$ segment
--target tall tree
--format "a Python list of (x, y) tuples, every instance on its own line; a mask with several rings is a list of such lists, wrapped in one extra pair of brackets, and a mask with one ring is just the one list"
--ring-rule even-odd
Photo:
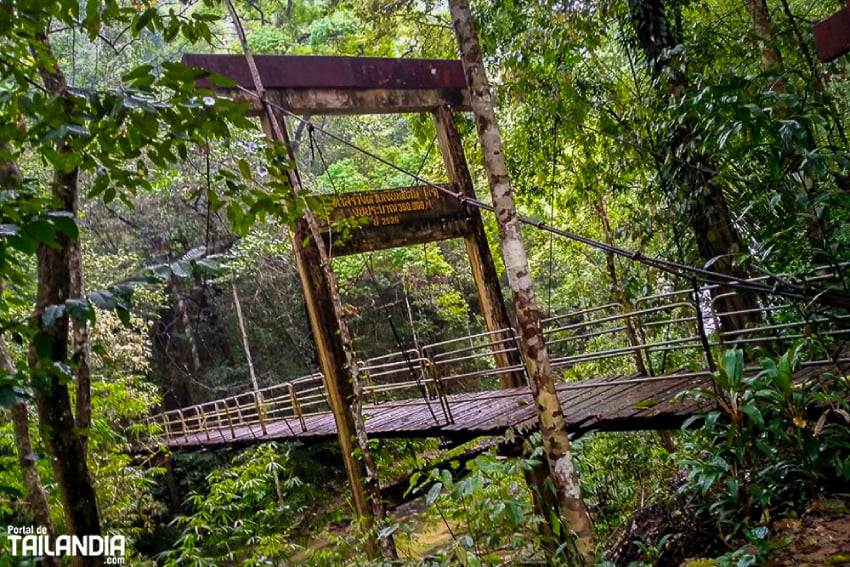
[(501, 244), (501, 251), (514, 302), (522, 349), (529, 378), (560, 513), (574, 534), (576, 551), (585, 562), (592, 563), (595, 559), (592, 524), (581, 491), (575, 468), (563, 412), (555, 388), (547, 347), (540, 323), (540, 314), (536, 301), (526, 253), (511, 189), (511, 185), (479, 44), (468, 2), (464, 0), (449, 0), (450, 11), (469, 88), (476, 126), (483, 153)]
[[(681, 204), (696, 244), (697, 252), (704, 262), (710, 262), (712, 270), (742, 278), (747, 278), (746, 272), (734, 262), (736, 257), (748, 251), (741, 237), (713, 163), (696, 142), (700, 135), (696, 116), (686, 115), (680, 120), (672, 121), (664, 143), (666, 147), (654, 153), (667, 196)], [(654, 87), (667, 105), (686, 97), (690, 87), (685, 65), (676, 58), (676, 49), (681, 43), (680, 24), (673, 25), (670, 18), (679, 23), (681, 4), (675, 0), (628, 0), (629, 12), (635, 39), (645, 58), (646, 65)], [(722, 287), (712, 291), (717, 298), (715, 307), (721, 314), (721, 324), (724, 331), (744, 330), (750, 322), (757, 319), (758, 302), (753, 295), (729, 294)]]
[[(162, 32), (171, 39), (181, 34), (193, 41), (211, 38), (209, 13), (188, 19), (174, 13), (162, 17), (157, 8), (143, 2), (126, 7), (90, 2), (83, 7), (75, 0), (37, 1), (16, 5), (0, 22), (0, 37), (4, 37), (4, 53), (0, 60), (0, 79), (5, 93), (0, 102), (0, 148), (3, 176), (14, 175), (22, 162), (30, 166), (17, 183), (16, 191), (4, 191), (4, 205), (0, 212), (4, 228), (0, 236), (0, 281), (23, 271), (19, 267), (34, 258), (37, 278), (35, 304), (26, 324), (15, 321), (6, 302), (0, 302), (4, 332), (10, 329), (29, 344), (27, 385), (35, 392), (40, 434), (49, 452), (68, 531), (74, 535), (98, 535), (102, 531), (98, 504), (87, 461), (85, 436), (91, 417), (89, 369), (86, 362), (84, 328), (79, 326), (76, 356), (71, 346), (72, 324), (94, 320), (96, 307), (115, 310), (125, 321), (129, 320), (126, 285), (83, 296), (77, 216), (83, 171), (90, 195), (108, 201), (151, 187), (147, 160), (165, 168), (187, 154), (189, 145), (228, 135), (230, 124), (246, 125), (241, 108), (227, 101), (214, 101), (205, 108), (197, 106), (192, 83), (197, 74), (175, 63), (156, 71), (152, 65), (140, 65), (122, 79), (134, 88), (114, 91), (93, 87), (84, 91), (70, 86), (51, 41), (56, 29), (74, 30), (93, 42), (115, 24), (125, 29), (131, 43), (144, 33)], [(74, 556), (72, 565), (102, 565), (102, 558)], [(72, 407), (72, 392), (78, 404), (77, 416)], [(158, 105), (166, 97), (171, 104)]]
[(769, 70), (780, 66), (781, 62), (780, 52), (776, 46), (772, 26), (771, 18), (766, 0), (742, 0), (750, 16), (755, 35), (760, 45), (761, 53), (762, 65), (765, 70)]
[[(47, 316), (48, 308), (64, 304), (73, 297), (73, 281), (83, 277), (74, 271), (80, 269), (78, 237), (59, 233), (55, 247), (42, 242), (36, 252), (38, 276), (36, 301), (32, 316), (36, 338), (29, 355), (39, 416), (39, 425), (43, 438), (51, 452), (53, 469), (58, 484), (69, 531), (76, 535), (100, 535), (101, 529), (96, 495), (86, 459), (85, 441), (79, 430), (72, 410), (67, 376), (62, 364), (69, 359), (70, 317), (64, 314), (51, 321)], [(60, 101), (65, 114), (70, 117), (75, 108), (65, 77), (54, 55), (45, 29), (36, 34), (33, 50), (45, 91)], [(55, 169), (50, 191), (61, 212), (75, 217), (78, 209), (79, 191), (79, 170), (75, 167)], [(73, 556), (72, 563), (75, 567), (102, 565), (101, 557)], [(55, 142), (55, 154), (66, 159), (73, 151), (64, 135)], [(90, 385), (86, 379), (86, 391), (77, 393), (86, 399), (90, 398)]]

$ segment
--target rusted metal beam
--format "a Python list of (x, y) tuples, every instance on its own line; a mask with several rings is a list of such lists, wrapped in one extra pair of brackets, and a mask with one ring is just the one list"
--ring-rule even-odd
[(850, 52), (850, 6), (841, 10), (813, 27), (813, 33), (818, 56), (821, 61), (826, 62), (833, 60), (840, 56)]
[[(403, 59), (372, 57), (311, 56), (254, 55), (264, 88), (268, 90), (283, 88), (328, 89), (411, 89), (416, 90), (465, 89), (466, 83), (461, 64), (458, 60), (416, 59)], [(241, 86), (253, 88), (253, 82), (244, 56), (221, 54), (185, 54), (182, 62), (231, 78)], [(215, 85), (201, 79), (199, 86), (211, 88)]]
[[(255, 58), (269, 100), (297, 114), (360, 114), (422, 112), (431, 111), (442, 105), (448, 105), (458, 110), (469, 110), (468, 94), (461, 64), (455, 60), (433, 60), (362, 57), (294, 56), (264, 55)], [(233, 79), (239, 86), (253, 90), (253, 83), (245, 59), (240, 55), (206, 54), (185, 54), (183, 62)], [(200, 88), (210, 88), (225, 96), (251, 103), (250, 114), (262, 111), (255, 97), (238, 89), (221, 88), (202, 78), (197, 84)]]

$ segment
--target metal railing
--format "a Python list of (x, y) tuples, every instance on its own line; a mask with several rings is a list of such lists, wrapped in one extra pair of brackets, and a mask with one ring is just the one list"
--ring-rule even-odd
[[(828, 344), (850, 334), (850, 314), (802, 316), (797, 305), (789, 302), (761, 300), (757, 307), (725, 314), (716, 309), (717, 302), (737, 292), (722, 292), (714, 285), (693, 290), (673, 290), (636, 299), (631, 305), (612, 303), (553, 316), (542, 321), (553, 368), (573, 380), (602, 375), (622, 375), (621, 382), (665, 379), (665, 375), (705, 375), (721, 349), (733, 345), (785, 349), (795, 340), (812, 338), (808, 364), (829, 361)], [(448, 394), (470, 391), (498, 390), (502, 375), (526, 372), (522, 365), (498, 367), (496, 355), (512, 355), (506, 359), (522, 360), (514, 329), (501, 329), (434, 343), (365, 360), (358, 370), (367, 403), (378, 404), (418, 397), (440, 404), (431, 412), (439, 425), (453, 422)], [(272, 424), (288, 428), (293, 437), (308, 430), (311, 416), (330, 412), (320, 372), (257, 390), (151, 416), (144, 428), (167, 440), (186, 440), (196, 436), (210, 441), (264, 436)], [(724, 319), (733, 315), (747, 315), (755, 323), (746, 329), (725, 330)], [(816, 279), (822, 282), (831, 278), (831, 274), (820, 274)], [(158, 440), (139, 438), (139, 442)]]

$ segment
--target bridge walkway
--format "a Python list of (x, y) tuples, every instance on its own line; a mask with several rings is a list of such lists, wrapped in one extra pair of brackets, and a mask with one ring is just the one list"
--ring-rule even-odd
[[(630, 308), (614, 303), (559, 314), (543, 321), (555, 371), (565, 378), (556, 386), (571, 434), (580, 435), (588, 431), (666, 429), (678, 427), (699, 408), (694, 398), (682, 392), (711, 387), (710, 368), (724, 348), (733, 344), (747, 348), (754, 354), (780, 354), (798, 340), (809, 341), (809, 355), (795, 379), (804, 380), (823, 372), (840, 372), (842, 341), (850, 332), (847, 314), (826, 314), (801, 320), (796, 304), (786, 301), (760, 304), (757, 324), (745, 331), (722, 332), (722, 318), (736, 314), (719, 313), (713, 306), (722, 296), (706, 287), (698, 290), (678, 290), (637, 299)], [(365, 395), (363, 413), (370, 438), (437, 437), (460, 442), (487, 435), (502, 435), (510, 428), (522, 433), (536, 426), (536, 415), (528, 387), (499, 390), (499, 375), (524, 372), (522, 367), (496, 368), (494, 353), (519, 349), (512, 329), (495, 330), (367, 359), (360, 369)], [(337, 438), (334, 420), (325, 396), (322, 374), (314, 373), (257, 390), (151, 416), (141, 429), (156, 432), (153, 436), (136, 439), (140, 445), (165, 445), (174, 450), (192, 450), (205, 447), (245, 445), (274, 439), (313, 443)]]

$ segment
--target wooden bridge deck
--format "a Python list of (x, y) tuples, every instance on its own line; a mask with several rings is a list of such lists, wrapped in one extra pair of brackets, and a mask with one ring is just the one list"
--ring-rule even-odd
[[(674, 402), (673, 397), (686, 390), (707, 387), (709, 379), (705, 374), (681, 373), (658, 377), (648, 377), (637, 375), (593, 379), (574, 383), (561, 383), (557, 387), (570, 432), (576, 436), (595, 430), (640, 430), (678, 427), (697, 408), (694, 400), (686, 397)], [(529, 388), (524, 387), (509, 390), (485, 391), (450, 395), (446, 397), (454, 422), (449, 424), (438, 400), (411, 399), (364, 406), (365, 422), (370, 438), (409, 437), (439, 437), (455, 441), (463, 441), (482, 436), (504, 434), (510, 427), (524, 432), (537, 426), (537, 421)], [(161, 441), (173, 450), (188, 450), (206, 447), (243, 445), (272, 440), (282, 440), (312, 443), (336, 439), (336, 430), (332, 414), (328, 412), (305, 416), (305, 431), (297, 419), (277, 420), (266, 423), (264, 434), (259, 424), (226, 427), (209, 427), (206, 431), (174, 436)]]
[[(672, 429), (680, 427), (686, 419), (701, 409), (692, 395), (676, 396), (688, 390), (711, 388), (709, 373), (679, 372), (657, 377), (634, 375), (594, 379), (557, 385), (558, 394), (566, 415), (568, 429), (574, 438), (592, 431), (626, 431)], [(364, 407), (365, 421), (370, 438), (414, 438), (437, 437), (456, 442), (463, 442), (483, 436), (502, 435), (511, 427), (523, 434), (537, 427), (537, 418), (528, 386), (507, 390), (471, 392), (446, 396), (454, 422), (448, 422), (438, 400), (413, 399), (372, 404)], [(330, 411), (306, 416), (304, 427), (294, 418), (267, 421), (264, 434), (259, 424), (224, 427), (209, 427), (205, 431), (173, 436), (158, 441), (173, 450), (193, 450), (226, 446), (242, 446), (274, 440), (292, 441), (304, 444), (335, 440), (337, 436), (334, 420)], [(802, 382), (822, 372), (836, 372), (835, 364), (821, 363), (807, 366), (795, 373), (795, 381)]]
[[(511, 428), (523, 433), (537, 426), (536, 414), (528, 387), (494, 391), (501, 373), (524, 373), (521, 366), (502, 368), (494, 353), (518, 352), (512, 328), (480, 333), (367, 359), (360, 369), (367, 400), (373, 401), (363, 408), (369, 438), (410, 438), (439, 437), (457, 443), (488, 435), (501, 435)], [(708, 313), (689, 300), (693, 290), (677, 290), (636, 300), (633, 311), (614, 303), (556, 316), (544, 321), (554, 372), (569, 370), (574, 377), (600, 371), (596, 364), (612, 360), (615, 368), (666, 367), (669, 358), (692, 362), (715, 357), (728, 343), (781, 351), (811, 333), (810, 325), (820, 325), (819, 334), (841, 342), (850, 334), (848, 325), (835, 325), (836, 321), (850, 323), (850, 314), (799, 321), (793, 303), (771, 304), (758, 309), (761, 325), (741, 331), (720, 331), (723, 314), (717, 314), (712, 302)], [(146, 439), (137, 438), (137, 447), (166, 446), (174, 450), (193, 450), (206, 447), (247, 445), (268, 440), (286, 440), (309, 444), (338, 438), (320, 372), (267, 387), (150, 416), (140, 430), (151, 432)], [(694, 397), (676, 396), (684, 391), (711, 387), (708, 371), (677, 371), (654, 377), (635, 374), (558, 383), (557, 388), (569, 430), (575, 437), (590, 431), (670, 429), (678, 427), (698, 409)], [(837, 372), (835, 364), (811, 348), (810, 359), (794, 377), (801, 381), (820, 371)], [(836, 344), (841, 362), (850, 362), (846, 342)], [(623, 333), (630, 325), (641, 331), (638, 344)], [(695, 332), (701, 319), (703, 328), (713, 329), (711, 338)], [(789, 317), (790, 323), (773, 323), (780, 315)], [(448, 388), (466, 393), (443, 395)], [(422, 396), (426, 389), (431, 397), (426, 401)]]

